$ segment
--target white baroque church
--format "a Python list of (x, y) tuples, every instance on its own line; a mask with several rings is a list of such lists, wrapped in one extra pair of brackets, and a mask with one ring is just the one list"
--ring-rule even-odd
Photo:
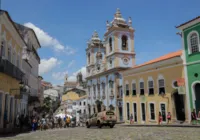
[(135, 64), (134, 38), (134, 30), (132, 27), (132, 22), (130, 16), (127, 22), (124, 18), (123, 18), (119, 9), (118, 8), (111, 23), (107, 21), (106, 25), (107, 29), (103, 40), (100, 39), (97, 32), (95, 31), (88, 43), (86, 50), (87, 62), (87, 78), (86, 76), (87, 84), (88, 106), (87, 110), (90, 115), (94, 113), (99, 112), (105, 110), (113, 109), (115, 112), (119, 121), (123, 120), (123, 91), (122, 87), (123, 83), (121, 72), (134, 66)]

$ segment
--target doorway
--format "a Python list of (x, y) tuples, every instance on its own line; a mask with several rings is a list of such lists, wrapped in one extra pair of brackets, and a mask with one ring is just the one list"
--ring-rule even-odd
[(166, 104), (165, 103), (161, 103), (160, 105), (160, 109), (162, 117), (162, 121), (165, 122), (166, 122)]
[(175, 104), (176, 114), (177, 120), (184, 121), (185, 121), (185, 113), (184, 100), (184, 96), (179, 94), (177, 93), (179, 92), (175, 92), (174, 95), (174, 100)]
[(195, 102), (196, 112), (197, 114), (200, 110), (200, 93), (199, 95), (200, 91), (200, 83), (196, 83), (198, 84), (195, 84), (194, 89), (196, 99)]
[(137, 122), (137, 104), (135, 103), (133, 103), (133, 112), (134, 118), (134, 122)]
[(146, 119), (146, 115), (145, 111), (146, 113), (145, 108), (145, 103), (141, 103), (142, 115), (142, 121), (144, 121), (145, 123)]
[(123, 107), (118, 107), (119, 111), (119, 118), (121, 122), (123, 119), (122, 108)]
[(130, 120), (130, 112), (129, 103), (127, 103), (127, 120)]

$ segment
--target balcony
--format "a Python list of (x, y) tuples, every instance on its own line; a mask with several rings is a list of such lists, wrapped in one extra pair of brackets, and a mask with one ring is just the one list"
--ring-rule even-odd
[(3, 57), (0, 57), (0, 58), (0, 72), (4, 73), (12, 77), (17, 79), (18, 80), (22, 80), (22, 77), (24, 74), (20, 69), (7, 60), (1, 58)]

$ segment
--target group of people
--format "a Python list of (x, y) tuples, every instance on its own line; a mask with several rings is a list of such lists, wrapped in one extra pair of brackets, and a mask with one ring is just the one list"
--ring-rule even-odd
[(63, 127), (65, 128), (73, 125), (72, 122), (75, 123), (74, 121), (71, 120), (74, 120), (76, 119), (74, 118), (71, 119), (70, 117), (65, 116), (63, 119), (60, 117), (49, 117), (51, 118), (47, 117), (45, 119), (45, 115), (43, 115), (41, 119), (39, 119), (33, 118), (32, 121), (32, 131), (36, 131), (38, 129), (42, 130), (40, 131), (48, 129), (60, 128), (64, 128)]
[[(159, 125), (162, 124), (163, 118), (161, 111), (160, 113), (159, 111), (158, 122)], [(167, 117), (167, 124), (169, 124), (171, 120), (171, 114), (172, 113), (168, 112)], [(130, 118), (130, 124), (133, 124), (134, 123), (133, 116), (131, 113)]]

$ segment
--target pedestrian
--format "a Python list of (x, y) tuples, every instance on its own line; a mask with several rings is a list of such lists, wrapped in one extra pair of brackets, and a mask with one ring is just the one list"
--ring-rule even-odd
[(59, 127), (58, 126), (58, 121), (57, 117), (54, 118), (55, 128)]
[(51, 123), (52, 123), (51, 129), (53, 129), (55, 125), (53, 116), (51, 119)]
[(33, 118), (32, 125), (32, 131), (36, 131), (36, 120), (37, 119)]
[(67, 125), (68, 128), (70, 123), (70, 120), (71, 122), (70, 117), (67, 117), (66, 121)]
[(133, 122), (133, 115), (131, 113), (130, 118), (130, 124), (134, 123)]
[(43, 129), (46, 130), (46, 122), (44, 114), (43, 117), (41, 120), (42, 127), (41, 128), (41, 132)]
[(62, 126), (62, 121), (61, 117), (58, 118), (58, 123), (60, 129)]
[(20, 125), (20, 116), (21, 115), (17, 114), (16, 121), (15, 120), (16, 126), (17, 127), (21, 126)]
[(193, 109), (193, 111), (191, 113), (191, 123), (193, 124), (197, 124), (197, 117), (195, 109)]
[(159, 112), (159, 117), (157, 118), (159, 118), (158, 122), (159, 126), (162, 122), (162, 116), (161, 112)]
[(168, 121), (168, 125), (171, 120), (171, 113), (169, 111), (167, 117)]

